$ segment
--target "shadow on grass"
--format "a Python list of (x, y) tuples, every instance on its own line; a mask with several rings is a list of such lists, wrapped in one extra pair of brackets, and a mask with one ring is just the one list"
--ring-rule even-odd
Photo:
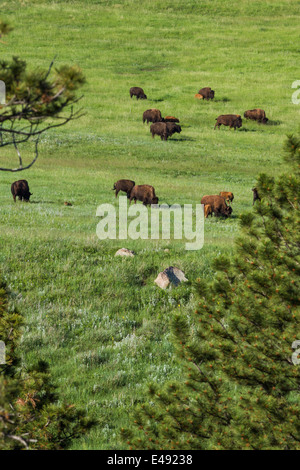
[(217, 102), (221, 102), (225, 103), (226, 102), (230, 102), (231, 100), (229, 98), (225, 97), (223, 98), (215, 99), (212, 101)]
[(170, 141), (176, 142), (185, 141), (196, 141), (196, 139), (194, 138), (189, 137), (185, 137), (173, 138), (173, 137), (168, 140)]
[[(60, 204), (53, 201), (30, 201), (30, 204), (58, 204), (58, 205)], [(64, 205), (63, 203), (60, 205)]]
[(282, 124), (282, 121), (278, 121), (280, 120), (276, 121), (268, 120), (269, 121), (265, 124), (263, 125), (268, 126), (277, 126)]

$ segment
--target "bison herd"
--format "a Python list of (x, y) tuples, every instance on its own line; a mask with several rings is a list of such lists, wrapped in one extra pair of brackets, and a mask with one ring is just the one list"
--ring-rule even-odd
[[(148, 122), (154, 123), (149, 127), (153, 138), (156, 135), (160, 136), (162, 140), (166, 140), (175, 133), (181, 133), (181, 125), (173, 126), (167, 123), (179, 123), (179, 119), (172, 116), (162, 117), (161, 111), (155, 108), (146, 110), (143, 114), (143, 123)], [(242, 119), (241, 115), (233, 114), (227, 114), (225, 115), (221, 115), (216, 118), (214, 129), (218, 128), (219, 130), (221, 125), (228, 126), (235, 129), (242, 127)], [(265, 111), (259, 108), (255, 108), (255, 109), (244, 111), (244, 118), (256, 121), (265, 124), (268, 122)], [(214, 99), (216, 92), (209, 87), (204, 87), (199, 90), (195, 97), (195, 98), (208, 101)], [(148, 99), (142, 88), (138, 87), (132, 87), (130, 90), (130, 96), (136, 96), (137, 99)], [(162, 123), (167, 125), (160, 124)]]
[[(163, 118), (160, 110), (153, 108), (146, 110), (143, 114), (143, 123), (147, 122), (147, 124), (151, 122), (150, 129), (153, 139), (156, 135), (165, 141), (175, 133), (180, 133), (182, 129), (179, 123), (179, 119), (173, 116), (167, 116)], [(113, 188), (116, 198), (120, 191), (126, 192), (129, 201), (141, 201), (145, 206), (158, 204), (158, 197), (156, 196), (154, 187), (146, 184), (140, 185), (136, 185), (134, 180), (120, 179), (114, 184)], [(204, 214), (206, 218), (213, 215), (227, 217), (232, 214), (232, 209), (231, 204), (234, 198), (233, 193), (224, 191), (216, 195), (206, 195), (202, 197), (201, 202), (204, 206)], [(19, 200), (29, 202), (31, 194), (27, 180), (19, 180), (11, 184), (11, 190), (15, 203), (17, 196)], [(219, 115), (214, 127), (219, 129), (221, 125), (228, 126), (235, 129), (242, 127), (242, 120), (241, 115), (233, 114)], [(264, 110), (257, 108), (244, 112), (244, 117), (264, 124), (269, 122)], [(216, 92), (209, 87), (204, 87), (199, 90), (195, 97), (199, 99), (207, 100), (213, 100)], [(147, 97), (142, 88), (133, 86), (130, 90), (130, 97), (135, 96), (137, 100), (141, 99), (145, 100)], [(253, 204), (260, 199), (257, 188), (253, 188)], [(64, 205), (72, 205), (65, 202)]]

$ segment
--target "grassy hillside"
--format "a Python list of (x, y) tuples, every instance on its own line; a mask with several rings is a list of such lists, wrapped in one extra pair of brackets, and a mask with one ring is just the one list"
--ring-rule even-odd
[[(180, 369), (174, 358), (169, 329), (169, 320), (174, 311), (180, 309), (186, 314), (194, 307), (193, 280), (199, 277), (212, 277), (211, 261), (218, 254), (231, 251), (238, 228), (238, 214), (252, 208), (252, 188), (259, 171), (275, 176), (284, 171), (281, 150), (285, 134), (297, 130), (300, 107), (291, 104), (292, 82), (299, 79), (299, 1), (178, 1), (79, 1), (1, 1), (1, 18), (9, 21), (15, 29), (0, 46), (1, 58), (8, 59), (13, 55), (21, 56), (33, 67), (47, 68), (56, 54), (56, 64), (79, 64), (87, 77), (82, 104), (86, 113), (83, 118), (43, 137), (38, 162), (30, 170), (20, 174), (0, 173), (1, 269), (13, 294), (13, 301), (27, 318), (22, 348), (24, 359), (28, 364), (40, 357), (49, 361), (55, 378), (65, 398), (83, 407), (99, 419), (99, 426), (89, 435), (74, 444), (74, 448), (95, 449), (117, 449), (123, 446), (119, 441), (119, 428), (127, 424), (134, 404), (142, 400), (149, 381), (162, 382), (180, 374)], [(96, 236), (96, 208), (103, 202), (116, 203), (111, 187), (118, 178), (128, 178), (154, 186), (161, 203), (199, 203), (203, 195), (230, 189), (234, 194), (233, 217), (227, 220), (211, 219), (205, 223), (205, 245), (201, 251), (187, 252), (182, 241), (99, 241)], [(164, 115), (176, 115), (180, 120), (183, 131), (165, 142), (151, 138), (148, 125), (142, 123), (143, 110), (158, 107)], [(235, 131), (224, 128), (214, 131), (215, 118), (220, 114), (239, 113), (255, 107), (264, 108), (270, 120), (266, 126), (244, 121), (242, 129)], [(170, 264), (182, 268), (190, 282), (172, 291), (161, 291), (152, 283), (158, 273)], [(26, 178), (33, 193), (31, 204), (14, 204), (9, 185), (18, 178)], [(214, 102), (200, 102), (193, 96), (203, 86), (211, 86), (216, 93)], [(137, 252), (135, 259), (114, 259), (114, 252), (123, 245)], [(142, 86), (148, 96), (147, 102), (129, 98), (130, 86)], [(15, 156), (13, 151), (0, 152), (0, 164), (9, 163)], [(25, 148), (24, 160), (30, 157), (30, 148)], [(73, 202), (72, 208), (62, 205), (65, 200)]]

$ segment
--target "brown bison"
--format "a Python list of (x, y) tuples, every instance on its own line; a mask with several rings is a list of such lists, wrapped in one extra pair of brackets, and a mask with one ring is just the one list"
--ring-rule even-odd
[(138, 87), (133, 87), (131, 88), (130, 89), (130, 97), (136, 96), (136, 99), (147, 99), (147, 97), (142, 88)]
[(181, 133), (181, 126), (173, 122), (167, 122), (166, 125), (167, 127), (168, 137), (170, 137), (175, 133)]
[(261, 200), (261, 199), (258, 192), (257, 188), (252, 188), (253, 194), (253, 206), (256, 200)]
[(178, 123), (180, 122), (179, 119), (173, 116), (167, 116), (164, 118), (164, 122), (171, 122)]
[(158, 204), (158, 198), (155, 194), (155, 190), (152, 186), (148, 185), (135, 185), (131, 191), (130, 196), (130, 204), (133, 198), (135, 202), (135, 204), (137, 200), (141, 201), (145, 205)]
[(198, 94), (203, 96), (203, 99), (209, 100), (214, 98), (215, 92), (209, 87), (204, 87), (198, 91)]
[(210, 205), (213, 213), (217, 216), (221, 216), (228, 217), (232, 212), (232, 208), (226, 204), (225, 198), (219, 195), (205, 195), (207, 196), (203, 196), (200, 203), (205, 205), (203, 206)]
[(245, 111), (244, 116), (247, 119), (249, 119), (257, 121), (264, 124), (268, 122), (268, 118), (267, 118), (264, 110), (258, 108), (256, 109)]
[(156, 123), (157, 122), (163, 122), (164, 120), (162, 117), (160, 110), (153, 108), (154, 109), (149, 109), (144, 112), (143, 115), (143, 124), (146, 120), (147, 124), (150, 122)]
[(169, 135), (168, 126), (167, 128), (167, 123), (161, 122), (156, 122), (152, 124), (151, 123), (150, 129), (153, 139), (155, 135), (157, 135), (161, 137), (161, 140), (165, 140), (166, 141)]
[(135, 186), (135, 182), (131, 180), (123, 179), (119, 180), (114, 184), (114, 185), (112, 189), (115, 190), (115, 196), (116, 198), (120, 190), (124, 192), (127, 193), (127, 197), (129, 198), (131, 190)]
[(223, 197), (224, 197), (227, 202), (231, 203), (233, 201), (234, 197), (233, 193), (231, 192), (227, 192), (223, 191), (218, 194)]
[(215, 120), (217, 121), (214, 127), (215, 130), (217, 126), (218, 128), (218, 130), (223, 123), (224, 126), (228, 126), (231, 128), (233, 127), (235, 131), (237, 126), (239, 129), (242, 125), (242, 120), (240, 115), (233, 114), (229, 114), (227, 115), (221, 115)]
[(29, 202), (30, 197), (32, 194), (29, 190), (28, 182), (25, 180), (19, 180), (11, 184), (11, 190), (13, 197), (13, 198), (16, 203), (16, 197), (20, 198), (19, 199), (19, 200), (23, 200), (27, 202)]
[(199, 94), (195, 94), (195, 96), (194, 97), (198, 99), (203, 99), (204, 98), (203, 95)]
[(213, 211), (211, 205), (207, 204), (204, 207), (204, 211), (205, 219), (206, 217), (207, 219), (210, 214), (212, 218)]

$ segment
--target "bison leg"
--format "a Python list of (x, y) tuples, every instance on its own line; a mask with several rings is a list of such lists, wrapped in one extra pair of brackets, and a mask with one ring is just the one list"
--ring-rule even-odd
[(115, 193), (115, 196), (116, 198), (120, 190), (118, 188)]

